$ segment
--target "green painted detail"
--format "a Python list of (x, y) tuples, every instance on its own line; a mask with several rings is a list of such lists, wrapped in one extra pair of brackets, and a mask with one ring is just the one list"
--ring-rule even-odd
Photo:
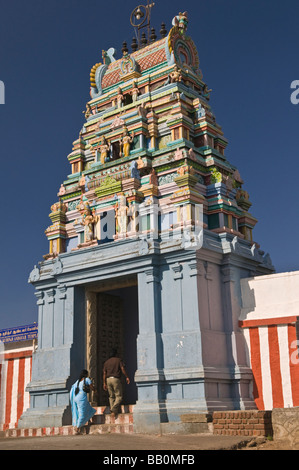
[(197, 162), (192, 162), (192, 164), (193, 168), (203, 173), (207, 174), (209, 171), (210, 170), (199, 163)]
[(99, 187), (95, 189), (96, 196), (100, 198), (109, 195), (118, 193), (122, 191), (122, 185), (121, 181), (117, 181), (113, 178), (109, 176), (107, 176)]
[(213, 168), (211, 174), (211, 183), (218, 183), (222, 182), (222, 175), (219, 171), (218, 172), (216, 168)]
[(141, 185), (148, 184), (149, 184), (150, 178), (150, 176), (148, 175), (141, 178)]
[(208, 213), (213, 212), (217, 211), (217, 212), (221, 211), (226, 211), (230, 213), (239, 217), (241, 217), (244, 213), (238, 209), (229, 205), (225, 203), (219, 203), (221, 204), (216, 204), (210, 205), (209, 203), (208, 209)]
[[(166, 164), (163, 164), (159, 165), (154, 163), (154, 167), (157, 174), (168, 170), (180, 168), (178, 167), (185, 165), (186, 163), (184, 159), (183, 159), (179, 161), (173, 161)], [(192, 161), (192, 166), (194, 169), (199, 171), (203, 173), (208, 173), (209, 171), (208, 169), (204, 167), (200, 164), (196, 162)]]
[(111, 210), (114, 209), (115, 203), (116, 202), (112, 194), (111, 197), (111, 198), (107, 200), (106, 198), (106, 200), (96, 204), (94, 207), (97, 211), (97, 209)]
[(60, 239), (58, 238), (65, 239), (65, 241), (68, 237), (60, 233), (59, 234), (55, 234), (50, 236), (47, 236), (47, 239), (48, 241), (53, 240)]
[(81, 191), (72, 193), (62, 196), (61, 199), (63, 201), (65, 201), (72, 198), (79, 197), (81, 196)]
[(194, 187), (197, 182), (197, 177), (188, 173), (181, 176), (178, 175), (178, 176), (174, 178), (175, 183), (180, 187), (187, 186)]

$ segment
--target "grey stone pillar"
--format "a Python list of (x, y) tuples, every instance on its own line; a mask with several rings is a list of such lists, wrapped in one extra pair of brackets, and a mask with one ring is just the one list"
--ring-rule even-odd
[(135, 379), (138, 389), (138, 400), (134, 410), (134, 428), (136, 432), (156, 433), (160, 431), (160, 423), (162, 418), (164, 405), (161, 390), (162, 384), (164, 383), (163, 366), (163, 348), (161, 338), (161, 288), (159, 267), (151, 266), (138, 275), (139, 320), (139, 334), (137, 340), (137, 364), (138, 368), (135, 375)]
[(39, 331), (38, 335), (39, 341), (38, 348), (33, 355), (32, 379), (27, 388), (30, 394), (30, 408), (24, 412), (19, 421), (18, 428), (58, 426), (71, 424), (71, 415), (69, 403), (69, 394), (71, 386), (79, 374), (81, 369), (85, 367), (86, 356), (85, 351), (85, 290), (80, 287), (67, 287), (63, 285), (49, 287), (42, 291), (37, 291), (39, 310)]

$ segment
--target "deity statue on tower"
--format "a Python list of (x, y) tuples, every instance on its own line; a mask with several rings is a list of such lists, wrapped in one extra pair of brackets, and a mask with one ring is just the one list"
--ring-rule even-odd
[(122, 137), (120, 140), (121, 147), (121, 151), (124, 157), (125, 157), (129, 156), (130, 152), (130, 146), (134, 139), (134, 132), (132, 132), (131, 136), (127, 128), (124, 128)]
[(99, 148), (100, 152), (100, 160), (101, 164), (104, 164), (108, 159), (108, 154), (110, 147), (109, 143), (108, 142), (105, 137), (106, 136), (103, 136), (99, 146), (97, 147), (97, 151)]
[(137, 101), (139, 93), (139, 90), (137, 85), (135, 81), (133, 81), (131, 93), (132, 97), (133, 104), (134, 103)]
[(84, 203), (81, 196), (81, 201), (78, 207), (79, 210), (82, 216), (81, 222), (78, 223), (82, 223), (80, 224), (84, 226), (84, 243), (87, 243), (92, 241), (96, 239), (96, 225), (99, 219), (99, 218), (96, 214), (96, 212), (94, 208), (92, 211), (88, 203)]
[(125, 236), (127, 232), (128, 224), (128, 215), (129, 209), (126, 204), (126, 197), (122, 195), (118, 197), (118, 201), (116, 205), (115, 212), (116, 212), (115, 216), (116, 220), (116, 234), (119, 236)]
[(121, 88), (119, 87), (117, 91), (118, 91), (117, 98), (117, 107), (120, 108), (123, 106), (124, 98)]

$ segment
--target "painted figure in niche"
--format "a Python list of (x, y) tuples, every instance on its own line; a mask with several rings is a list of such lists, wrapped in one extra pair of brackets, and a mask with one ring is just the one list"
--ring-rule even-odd
[(83, 196), (81, 196), (80, 201), (77, 207), (77, 208), (81, 214), (82, 218), (80, 224), (84, 226), (84, 242), (88, 242), (91, 241), (95, 238), (95, 226), (98, 221), (98, 217), (95, 213), (95, 209), (91, 210), (88, 203), (87, 202), (83, 202)]
[(91, 210), (88, 205), (87, 207), (86, 205), (82, 218), (82, 225), (84, 225), (84, 241), (85, 243), (93, 240), (96, 238), (95, 227), (95, 226), (98, 221), (98, 217), (95, 213), (95, 209)]
[(118, 91), (117, 98), (117, 107), (120, 108), (123, 106), (124, 98), (121, 88), (119, 87), (117, 91)]
[(130, 204), (128, 211), (128, 229), (129, 233), (131, 231), (138, 232), (139, 230), (139, 217), (138, 205), (136, 205), (136, 202), (131, 201)]
[(100, 149), (100, 158), (101, 164), (104, 164), (107, 160), (108, 162), (108, 155), (110, 147), (110, 145), (104, 136), (103, 136), (100, 144), (97, 148), (97, 150)]
[(121, 152), (125, 158), (126, 157), (129, 156), (130, 152), (130, 146), (134, 139), (134, 132), (130, 135), (128, 130), (126, 127), (123, 131), (123, 135), (120, 141), (121, 147)]
[(126, 234), (128, 226), (128, 212), (129, 210), (126, 204), (126, 197), (124, 196), (118, 196), (118, 201), (115, 208), (116, 216), (115, 214), (116, 222), (116, 232), (120, 235)]
[(137, 86), (135, 81), (134, 81), (132, 87), (133, 85), (132, 91), (131, 89), (132, 100), (134, 104), (136, 102), (138, 98), (139, 92), (138, 86)]

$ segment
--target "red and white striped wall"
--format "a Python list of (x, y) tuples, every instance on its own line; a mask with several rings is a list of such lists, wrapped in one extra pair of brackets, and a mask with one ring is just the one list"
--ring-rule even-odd
[(299, 372), (298, 343), (296, 332), (296, 324), (298, 320), (298, 316), (288, 316), (290, 317), (263, 318), (239, 321), (239, 325), (243, 330), (249, 355), (249, 359), (253, 375), (253, 395), (257, 408), (261, 410), (270, 410), (274, 408), (281, 408), (299, 406)]
[(0, 430), (4, 430), (16, 428), (20, 417), (25, 410), (29, 407), (29, 393), (24, 390), (31, 380), (33, 341), (27, 341), (19, 343), (5, 344), (4, 355), (0, 363)]

